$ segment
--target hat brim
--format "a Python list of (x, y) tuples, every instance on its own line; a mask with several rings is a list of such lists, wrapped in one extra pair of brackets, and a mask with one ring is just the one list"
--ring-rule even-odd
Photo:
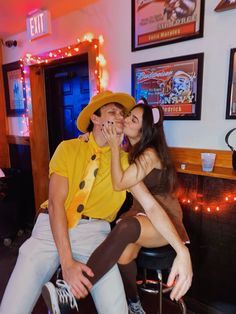
[(135, 105), (135, 101), (133, 97), (128, 94), (124, 93), (113, 93), (96, 101), (90, 102), (81, 112), (77, 119), (77, 127), (80, 131), (84, 133), (86, 132), (90, 122), (90, 118), (93, 113), (100, 108), (105, 105), (111, 103), (118, 103), (124, 107), (127, 112), (131, 110)]

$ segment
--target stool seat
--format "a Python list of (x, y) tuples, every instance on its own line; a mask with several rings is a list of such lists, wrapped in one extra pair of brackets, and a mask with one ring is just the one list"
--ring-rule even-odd
[(175, 250), (169, 245), (167, 245), (162, 247), (156, 248), (143, 248), (140, 250), (137, 262), (139, 267), (146, 269), (157, 270), (166, 270), (171, 268), (174, 259), (176, 255), (176, 254)]
[[(176, 251), (169, 245), (157, 248), (141, 248), (137, 259), (137, 263), (138, 267), (143, 269), (143, 279), (136, 282), (141, 290), (147, 292), (145, 293), (159, 294), (159, 309), (158, 313), (162, 314), (162, 294), (167, 293), (171, 291), (173, 287), (168, 287), (163, 283), (162, 278), (162, 271), (171, 269), (173, 262), (176, 256)], [(151, 280), (147, 278), (147, 270), (155, 271), (157, 275), (158, 280)], [(186, 306), (182, 298), (178, 302), (183, 314), (186, 314), (187, 312)]]

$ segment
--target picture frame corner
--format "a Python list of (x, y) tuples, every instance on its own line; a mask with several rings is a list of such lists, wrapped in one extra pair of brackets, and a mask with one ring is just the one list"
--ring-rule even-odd
[(20, 61), (17, 61), (2, 65), (3, 77), (4, 88), (5, 94), (6, 112), (8, 117), (20, 116), (26, 112), (26, 99), (25, 82), (24, 77), (22, 80), (23, 74), (23, 70)]

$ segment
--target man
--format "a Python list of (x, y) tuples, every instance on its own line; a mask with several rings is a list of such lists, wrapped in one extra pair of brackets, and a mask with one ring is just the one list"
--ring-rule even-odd
[[(124, 110), (129, 111), (135, 104), (133, 97), (124, 93), (113, 93), (108, 90), (93, 97), (88, 105), (81, 113), (77, 121), (77, 125), (81, 131), (86, 131), (88, 127), (92, 130), (88, 143), (78, 139), (64, 141), (59, 145), (50, 162), (49, 202), (42, 205), (46, 212), (39, 215), (31, 236), (21, 247), (16, 265), (7, 286), (0, 308), (0, 314), (26, 314), (31, 313), (45, 283), (50, 280), (57, 268), (61, 263), (63, 277), (69, 286), (73, 294), (78, 298), (84, 298), (90, 290), (96, 306), (98, 313), (108, 314), (127, 314), (128, 312), (123, 286), (117, 266), (113, 267), (99, 282), (92, 287), (88, 279), (84, 276), (83, 272), (90, 276), (94, 276), (92, 272), (85, 264), (91, 254), (104, 239), (110, 231), (110, 222), (114, 219), (125, 198), (126, 192), (113, 192), (110, 171), (110, 150), (101, 131), (102, 124), (108, 121), (113, 122), (119, 132), (123, 132)], [(85, 204), (76, 203), (75, 196), (78, 190), (84, 191), (84, 172), (88, 163), (99, 156), (100, 164), (95, 174), (96, 178)], [(128, 167), (127, 155), (123, 152), (123, 166)]]
[[(26, 314), (31, 312), (43, 286), (52, 276), (60, 262), (64, 281), (68, 286), (70, 294), (64, 297), (72, 308), (77, 307), (74, 296), (79, 299), (85, 297), (89, 289), (94, 300), (98, 313), (107, 314), (127, 314), (128, 311), (121, 279), (116, 265), (92, 287), (89, 281), (83, 272), (89, 276), (93, 276), (92, 271), (85, 264), (93, 251), (105, 238), (110, 230), (109, 222), (114, 219), (125, 198), (125, 192), (113, 192), (110, 171), (110, 149), (104, 137), (101, 129), (103, 124), (107, 122), (113, 122), (118, 133), (123, 132), (124, 112), (122, 106), (129, 111), (135, 104), (134, 99), (127, 94), (107, 91), (93, 97), (88, 105), (80, 114), (77, 121), (77, 126), (82, 132), (91, 131), (88, 142), (76, 139), (62, 142), (58, 147), (50, 163), (49, 202), (42, 205), (48, 207), (49, 216), (45, 213), (40, 215), (33, 231), (32, 236), (21, 248), (17, 263), (6, 290), (0, 310), (0, 314)], [(178, 299), (187, 291), (191, 283), (192, 274), (190, 258), (187, 250), (176, 235), (176, 231), (167, 218), (163, 217), (159, 230), (176, 250), (177, 254), (170, 276), (170, 284), (178, 276), (177, 283), (172, 292), (172, 297)], [(147, 189), (140, 183), (130, 189), (133, 194), (145, 209), (153, 210), (153, 199)], [(91, 161), (99, 158), (99, 165), (93, 172), (95, 179), (87, 199), (86, 196), (87, 182), (91, 179), (87, 175), (87, 167)], [(128, 167), (127, 155), (121, 151), (122, 168)], [(53, 313), (58, 314), (60, 309), (57, 301), (49, 306)], [(14, 297), (14, 306), (11, 304)]]

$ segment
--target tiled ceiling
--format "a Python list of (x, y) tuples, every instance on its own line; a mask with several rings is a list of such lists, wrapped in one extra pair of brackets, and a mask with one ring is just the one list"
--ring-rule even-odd
[(77, 11), (86, 6), (97, 1), (98, 0), (19, 0), (0, 0), (0, 39), (3, 39), (15, 34), (22, 32), (26, 30), (26, 18), (29, 14), (35, 10), (40, 9), (47, 9), (50, 11), (52, 19), (65, 15), (73, 11)]

